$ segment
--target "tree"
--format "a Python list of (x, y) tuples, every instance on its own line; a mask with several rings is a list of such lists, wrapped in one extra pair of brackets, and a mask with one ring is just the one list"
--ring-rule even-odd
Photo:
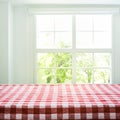
[[(54, 83), (55, 80), (56, 82), (57, 83), (64, 83), (72, 79), (72, 73), (71, 69), (72, 63), (72, 57), (70, 53), (43, 53), (38, 56), (38, 69), (40, 70), (39, 74), (39, 78), (37, 79), (47, 81), (44, 83)], [(92, 78), (95, 77), (94, 79), (97, 81), (100, 81), (106, 83), (108, 80), (109, 82), (109, 73), (105, 70), (98, 69), (97, 74), (95, 71), (95, 76), (93, 76), (93, 67), (97, 67), (99, 62), (99, 59), (93, 62), (93, 58), (92, 53), (79, 53), (78, 52), (76, 61), (77, 69), (77, 82), (84, 83), (90, 83), (92, 82)], [(102, 63), (100, 64), (105, 64), (109, 66), (110, 62), (110, 58), (108, 54), (104, 54), (100, 55), (101, 53), (97, 55), (106, 63)], [(96, 57), (95, 55), (94, 57)]]

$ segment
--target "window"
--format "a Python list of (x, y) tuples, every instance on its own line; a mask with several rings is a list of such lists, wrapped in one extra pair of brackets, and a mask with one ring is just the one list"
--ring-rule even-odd
[(111, 22), (112, 16), (109, 14), (76, 14), (68, 15), (64, 14), (54, 15), (49, 14), (49, 15), (44, 14), (46, 15), (41, 14), (43, 15), (35, 15), (36, 21), (36, 59), (37, 83), (72, 83), (110, 83), (111, 81), (111, 52), (112, 48), (111, 31)]

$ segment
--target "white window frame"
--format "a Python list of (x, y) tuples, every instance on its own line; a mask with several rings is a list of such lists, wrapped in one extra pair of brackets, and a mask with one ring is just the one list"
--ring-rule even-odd
[[(113, 79), (112, 75), (113, 57), (112, 52), (113, 54), (113, 48), (109, 49), (79, 49), (75, 50), (69, 49), (43, 49), (45, 50), (40, 49), (36, 49), (36, 39), (35, 22), (35, 15), (44, 14), (48, 15), (51, 14), (73, 14), (71, 15), (78, 14), (115, 14), (119, 12), (119, 9), (117, 8), (82, 8), (80, 9), (76, 8), (72, 8), (72, 11), (71, 8), (47, 8), (47, 11), (46, 8), (31, 8), (29, 9), (28, 9), (31, 16), (32, 32), (33, 32), (32, 36), (33, 48), (33, 66), (34, 72), (33, 74), (34, 78), (33, 83), (36, 83), (37, 77), (36, 79), (37, 75), (37, 63), (36, 65), (37, 61), (36, 57), (37, 55), (35, 54), (40, 53), (44, 53), (51, 52), (55, 53), (62, 52), (69, 52), (71, 53), (73, 57), (72, 58), (72, 65), (73, 71), (76, 71), (76, 65), (75, 67), (76, 60), (74, 59), (75, 57), (74, 51), (75, 53), (78, 52), (95, 53), (110, 53), (111, 55), (111, 65), (112, 63), (111, 70), (111, 77), (110, 75), (111, 80), (110, 83), (112, 83), (112, 77)], [(72, 83), (76, 83), (74, 81), (75, 78), (76, 80), (76, 73), (74, 72), (72, 72)], [(74, 31), (75, 30), (75, 23), (73, 23), (72, 30)], [(73, 33), (73, 38), (71, 39), (76, 39), (75, 32), (74, 32)], [(71, 43), (73, 44), (73, 49), (74, 49), (76, 44), (74, 43), (76, 42)], [(72, 21), (73, 19), (73, 22), (75, 21), (75, 17), (73, 15)]]

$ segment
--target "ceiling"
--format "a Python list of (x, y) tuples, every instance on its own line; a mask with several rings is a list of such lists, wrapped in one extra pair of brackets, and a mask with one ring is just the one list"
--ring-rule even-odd
[(15, 4), (97, 4), (112, 5), (120, 5), (120, 0), (12, 0), (12, 3)]

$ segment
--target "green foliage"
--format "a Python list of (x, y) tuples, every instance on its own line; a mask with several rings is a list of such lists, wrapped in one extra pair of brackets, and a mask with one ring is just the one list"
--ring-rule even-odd
[[(57, 54), (51, 53), (43, 53), (38, 55), (38, 70), (40, 71), (38, 74), (38, 83), (70, 83), (72, 79), (72, 72), (71, 68), (72, 66), (72, 57), (70, 53), (55, 53)], [(95, 83), (97, 81), (101, 83), (108, 83), (109, 79), (109, 72), (106, 70), (102, 69), (96, 72), (95, 71), (95, 76), (93, 76), (93, 70), (96, 70), (92, 68), (94, 67), (98, 67), (100, 65), (98, 64), (103, 65), (110, 66), (110, 58), (108, 54), (97, 54), (98, 58), (96, 56), (96, 59), (93, 63), (93, 54), (91, 53), (78, 53), (77, 56), (76, 61), (77, 69), (76, 73), (77, 83), (92, 83), (92, 78), (95, 77)], [(100, 59), (104, 59), (103, 62), (99, 62), (99, 58), (100, 56)]]
[(71, 70), (69, 69), (57, 69), (56, 72), (56, 82), (59, 83), (64, 83), (69, 82), (72, 78), (71, 74)]
[[(43, 54), (39, 54), (38, 59), (38, 67), (39, 71), (40, 69), (45, 69), (43, 70), (42, 70), (41, 71), (38, 76), (38, 80), (39, 78), (38, 83), (41, 79), (45, 79), (43, 80), (47, 82), (45, 83), (51, 83), (52, 80), (56, 78), (56, 83), (64, 83), (71, 80), (72, 79), (71, 76), (71, 68), (70, 70), (72, 63), (71, 58), (71, 54), (67, 53), (59, 53), (55, 54), (51, 53), (41, 53)], [(53, 76), (51, 72), (49, 68), (54, 69), (54, 74)], [(43, 76), (47, 76), (45, 78), (41, 77), (41, 75)]]

